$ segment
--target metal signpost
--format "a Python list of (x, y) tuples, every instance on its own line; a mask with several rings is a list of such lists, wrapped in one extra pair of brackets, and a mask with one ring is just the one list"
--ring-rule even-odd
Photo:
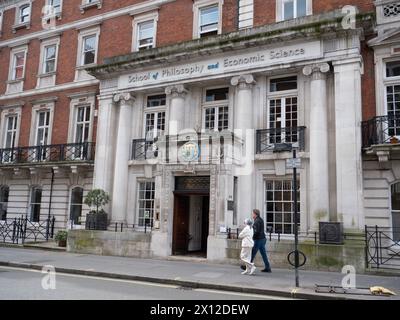
[(293, 149), (293, 159), (287, 159), (287, 168), (293, 168), (293, 194), (294, 216), (294, 224), (295, 246), (295, 250), (289, 254), (289, 258), (294, 252), (295, 259), (294, 263), (295, 271), (295, 283), (296, 287), (299, 287), (299, 270), (300, 265), (299, 261), (298, 240), (298, 221), (297, 198), (297, 170), (301, 165), (301, 159), (296, 157), (296, 150)]

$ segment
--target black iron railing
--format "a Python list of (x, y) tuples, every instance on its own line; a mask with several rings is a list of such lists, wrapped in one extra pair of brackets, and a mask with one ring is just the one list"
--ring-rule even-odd
[(21, 217), (12, 219), (10, 218), (0, 221), (0, 242), (11, 243), (17, 244), (20, 243), (24, 243), (27, 241), (33, 242), (46, 241), (54, 237), (54, 233), (55, 217), (49, 217), (46, 219), (35, 222), (31, 221), (26, 217), (22, 216)]
[(390, 228), (374, 226), (365, 226), (366, 257), (366, 264), (367, 268), (390, 269), (400, 269), (400, 228)]
[(361, 125), (362, 129), (362, 147), (367, 148), (373, 145), (387, 144), (394, 143), (398, 143), (398, 139), (396, 137), (400, 137), (400, 115), (388, 115), (386, 116), (381, 116), (375, 117), (367, 121), (363, 121)]
[(7, 165), (29, 163), (56, 162), (69, 161), (93, 161), (95, 153), (95, 144), (90, 142), (83, 143), (63, 144), (53, 145), (33, 146), (4, 149), (0, 149), (0, 165)]
[(277, 128), (257, 130), (256, 135), (256, 150), (257, 154), (261, 154), (267, 152), (278, 152), (282, 150), (286, 150), (288, 146), (296, 148), (301, 151), (303, 151), (305, 147), (305, 131), (306, 127), (303, 126), (301, 127)]
[(150, 141), (145, 139), (136, 139), (132, 141), (132, 154), (131, 159), (134, 160), (144, 160), (157, 158), (158, 152), (157, 148), (154, 141)]

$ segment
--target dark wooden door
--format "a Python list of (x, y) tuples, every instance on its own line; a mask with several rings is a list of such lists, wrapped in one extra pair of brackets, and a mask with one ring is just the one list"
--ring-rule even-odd
[(187, 253), (189, 238), (189, 219), (190, 201), (190, 197), (186, 196), (175, 195), (174, 204), (174, 212), (173, 235), (173, 254), (185, 254)]

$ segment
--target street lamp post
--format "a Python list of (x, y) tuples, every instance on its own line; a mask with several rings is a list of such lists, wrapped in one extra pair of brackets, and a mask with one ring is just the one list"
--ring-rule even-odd
[(293, 164), (294, 162), (293, 169), (293, 193), (294, 215), (294, 225), (295, 245), (295, 249), (294, 253), (295, 255), (295, 283), (296, 287), (299, 287), (299, 261), (298, 240), (298, 220), (297, 199), (297, 176), (296, 155), (296, 151), (297, 150), (293, 149)]

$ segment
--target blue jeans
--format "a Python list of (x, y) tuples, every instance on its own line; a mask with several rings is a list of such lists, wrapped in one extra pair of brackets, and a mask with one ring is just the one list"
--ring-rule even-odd
[(268, 259), (265, 247), (266, 245), (266, 239), (262, 239), (258, 240), (254, 240), (254, 245), (252, 250), (252, 254), (251, 261), (252, 263), (258, 251), (260, 251), (263, 261), (265, 265), (265, 269), (269, 270), (270, 269), (270, 265)]

